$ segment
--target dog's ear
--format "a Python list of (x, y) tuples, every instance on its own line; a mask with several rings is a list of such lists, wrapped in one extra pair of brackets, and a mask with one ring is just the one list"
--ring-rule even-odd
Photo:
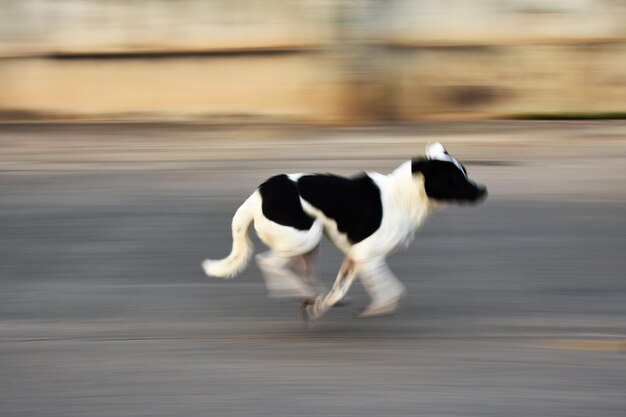
[(428, 159), (443, 160), (447, 160), (446, 155), (448, 155), (447, 151), (441, 143), (437, 142), (430, 142), (426, 147), (426, 156)]
[(467, 176), (467, 171), (459, 161), (450, 155), (441, 143), (437, 142), (432, 142), (427, 145), (426, 150), (426, 158), (429, 160), (446, 161), (451, 162), (455, 165)]

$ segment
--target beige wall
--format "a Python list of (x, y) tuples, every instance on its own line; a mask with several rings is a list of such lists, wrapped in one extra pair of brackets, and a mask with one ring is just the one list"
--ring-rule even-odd
[(83, 117), (206, 117), (255, 116), (315, 121), (311, 118), (323, 118), (331, 116), (316, 98), (319, 92), (315, 87), (318, 74), (313, 70), (319, 63), (319, 59), (311, 54), (295, 54), (290, 56), (272, 57), (211, 58), (207, 59), (185, 58), (156, 60), (144, 59), (89, 61), (66, 61), (40, 59), (12, 60), (0, 63), (2, 80), (12, 80), (4, 84), (0, 92), (0, 108), (53, 114), (57, 116), (72, 115)]
[(0, 0), (0, 117), (9, 118), (17, 116), (103, 118), (190, 117), (256, 117), (325, 122), (370, 122), (438, 117), (465, 117), (560, 112), (626, 112), (626, 0), (361, 0), (13, 0)]
[(74, 52), (238, 48), (283, 45), (296, 45), (317, 44), (330, 38), (332, 2), (321, 0), (0, 0), (0, 55), (24, 55), (59, 51)]

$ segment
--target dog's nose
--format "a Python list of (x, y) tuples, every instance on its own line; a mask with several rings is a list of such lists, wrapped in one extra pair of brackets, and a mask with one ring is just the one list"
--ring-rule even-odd
[(485, 186), (479, 186), (478, 188), (477, 199), (478, 201), (482, 200), (486, 198), (488, 193), (487, 191), (487, 187)]

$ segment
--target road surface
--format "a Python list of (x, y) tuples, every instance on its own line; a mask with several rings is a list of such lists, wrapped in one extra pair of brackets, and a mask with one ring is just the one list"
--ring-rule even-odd
[[(626, 122), (562, 123), (476, 122), (451, 124), (435, 123), (372, 129), (328, 129), (285, 126), (119, 125), (2, 125), (0, 133), (0, 416), (31, 416), (158, 416), (604, 416), (626, 416), (626, 186)], [(364, 169), (390, 171), (408, 157), (421, 154), (429, 140), (441, 140), (452, 154), (466, 162), (470, 175), (490, 186), (490, 199), (477, 207), (450, 207), (430, 219), (407, 251), (394, 255), (388, 263), (408, 288), (408, 294), (396, 316), (369, 320), (355, 320), (352, 315), (369, 300), (358, 283), (352, 289), (353, 306), (332, 310), (307, 333), (299, 327), (297, 303), (268, 301), (256, 264), (231, 281), (205, 278), (199, 264), (206, 257), (226, 256), (230, 245), (229, 221), (235, 209), (260, 181), (275, 173), (311, 171), (350, 174)], [(342, 260), (336, 250), (324, 244), (320, 256), (322, 281), (331, 282)]]

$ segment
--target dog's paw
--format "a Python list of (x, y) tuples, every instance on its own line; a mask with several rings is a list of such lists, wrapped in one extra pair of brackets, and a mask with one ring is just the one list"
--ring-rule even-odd
[(391, 299), (384, 302), (373, 302), (368, 306), (360, 311), (356, 316), (356, 318), (363, 318), (361, 319), (387, 316), (391, 315), (395, 313), (399, 305), (400, 297), (395, 298)]
[(304, 331), (311, 331), (316, 323), (320, 317), (319, 312), (316, 311), (315, 304), (315, 299), (308, 299), (303, 301), (300, 308), (299, 315), (300, 323)]

